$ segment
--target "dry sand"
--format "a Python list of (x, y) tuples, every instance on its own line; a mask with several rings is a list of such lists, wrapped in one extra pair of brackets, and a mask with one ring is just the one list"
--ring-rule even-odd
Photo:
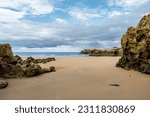
[[(44, 74), (33, 78), (11, 79), (9, 79), (9, 86), (5, 89), (0, 89), (0, 99), (97, 99), (150, 99), (150, 75), (146, 75), (135, 71), (127, 71), (120, 68), (115, 68), (115, 63), (118, 61), (119, 57), (56, 57), (56, 62), (51, 62), (42, 66), (45, 67), (54, 65), (57, 71), (56, 72)], [(117, 84), (121, 86), (108, 86), (111, 84)]]

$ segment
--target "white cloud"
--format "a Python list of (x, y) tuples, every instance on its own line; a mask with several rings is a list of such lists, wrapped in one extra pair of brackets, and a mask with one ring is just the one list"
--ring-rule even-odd
[(14, 52), (78, 52), (82, 49), (81, 48), (72, 46), (67, 46), (63, 45), (61, 46), (53, 47), (49, 47), (37, 48), (33, 48), (21, 47), (17, 47), (17, 49), (13, 48)]
[(56, 23), (61, 24), (65, 24), (65, 25), (69, 23), (65, 20), (60, 18), (57, 18), (55, 19)]
[(130, 7), (133, 6), (138, 6), (150, 0), (109, 0), (109, 5), (111, 6), (115, 5), (117, 6), (128, 7), (126, 6)]
[(108, 17), (112, 17), (122, 15), (124, 13), (117, 11), (113, 11), (108, 13)]
[(48, 1), (50, 0), (1, 0), (0, 3), (1, 1), (0, 6), (2, 8), (7, 8), (14, 9), (19, 11), (23, 11), (27, 13), (30, 13), (34, 15), (48, 14), (54, 11), (54, 6)]
[(29, 6), (25, 8), (26, 10), (30, 12), (34, 15), (48, 14), (53, 12), (54, 8), (55, 7), (51, 5), (48, 1), (49, 0), (31, 0), (33, 1), (29, 0), (24, 0), (24, 2), (21, 2), (25, 5), (27, 5)]
[(38, 23), (37, 23), (23, 20), (21, 21), (10, 21), (6, 23), (0, 23), (0, 28), (1, 32), (0, 34), (0, 38), (3, 39), (8, 40), (6, 39), (13, 40), (31, 40), (29, 39), (35, 40), (39, 40), (45, 38), (43, 39), (48, 38), (58, 38), (59, 35), (57, 34), (63, 31), (62, 28), (60, 28), (54, 27), (57, 25), (53, 25), (51, 26), (50, 24)]
[(23, 18), (23, 17), (25, 13), (23, 12), (17, 12), (12, 10), (6, 9), (4, 9), (0, 8), (0, 21), (5, 21), (3, 22), (11, 21), (15, 21)]
[(97, 10), (90, 9), (86, 8), (81, 8), (83, 9), (75, 7), (73, 8), (69, 11), (69, 14), (79, 20), (83, 21), (87, 20), (91, 18), (96, 18), (100, 17), (100, 15), (97, 11)]
[[(120, 41), (118, 40), (113, 41), (111, 40), (105, 40), (101, 41), (98, 41), (98, 42), (101, 46), (101, 48), (109, 48), (118, 47), (120, 45)], [(110, 46), (110, 44), (111, 44), (111, 45)]]
[(111, 11), (109, 12), (108, 13), (108, 17), (110, 18), (123, 15), (127, 15), (131, 13), (129, 12), (117, 11)]

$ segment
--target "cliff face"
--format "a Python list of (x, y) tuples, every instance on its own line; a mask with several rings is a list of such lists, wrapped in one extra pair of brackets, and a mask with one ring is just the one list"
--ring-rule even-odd
[(150, 74), (150, 14), (148, 15), (143, 17), (139, 23), (137, 27), (129, 27), (126, 33), (126, 34), (123, 35), (121, 39), (121, 43), (123, 50), (123, 55), (116, 65), (118, 67), (119, 67), (130, 70), (131, 69), (133, 69), (139, 71), (143, 73)]

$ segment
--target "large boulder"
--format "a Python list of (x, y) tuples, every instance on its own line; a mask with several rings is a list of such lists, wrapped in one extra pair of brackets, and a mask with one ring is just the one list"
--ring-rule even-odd
[(0, 44), (0, 57), (4, 57), (7, 56), (11, 58), (13, 57), (13, 53), (11, 49), (11, 46), (8, 44)]
[(121, 39), (121, 43), (123, 50), (123, 55), (116, 65), (118, 67), (119, 67), (130, 70), (131, 69), (133, 69), (141, 72), (146, 74), (150, 74), (150, 14), (148, 15), (143, 17), (139, 23), (137, 27), (129, 27), (126, 33), (126, 34), (123, 35)]
[(40, 65), (32, 64), (32, 65), (25, 67), (24, 70), (25, 75), (28, 77), (36, 76), (43, 73), (43, 71)]
[(16, 64), (16, 61), (13, 55), (13, 53), (10, 45), (8, 44), (0, 44), (0, 60), (4, 62), (9, 63)]
[(3, 67), (4, 71), (3, 76), (5, 78), (20, 78), (25, 76), (24, 73), (24, 72), (20, 64), (15, 65), (11, 64), (3, 63)]

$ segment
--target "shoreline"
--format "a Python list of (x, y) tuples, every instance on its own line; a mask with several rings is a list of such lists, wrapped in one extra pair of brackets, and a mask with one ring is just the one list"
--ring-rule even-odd
[[(36, 99), (44, 99), (61, 100), (59, 99), (65, 100), (69, 99), (77, 100), (81, 99), (97, 100), (110, 99), (114, 100), (119, 99), (140, 99), (138, 100), (145, 99), (150, 99), (150, 95), (149, 91), (150, 87), (150, 75), (142, 74), (136, 71), (131, 70), (129, 71), (119, 68), (115, 67), (116, 63), (120, 57), (88, 57), (90, 56), (82, 57), (55, 57), (57, 61), (53, 61), (46, 64), (42, 64), (42, 67), (55, 66), (57, 72), (47, 73), (31, 78), (12, 79), (8, 79), (9, 86), (5, 89), (0, 90), (0, 100), (9, 99), (16, 99), (14, 100), (21, 99), (29, 100)], [(120, 86), (109, 86), (112, 84), (117, 84)]]

